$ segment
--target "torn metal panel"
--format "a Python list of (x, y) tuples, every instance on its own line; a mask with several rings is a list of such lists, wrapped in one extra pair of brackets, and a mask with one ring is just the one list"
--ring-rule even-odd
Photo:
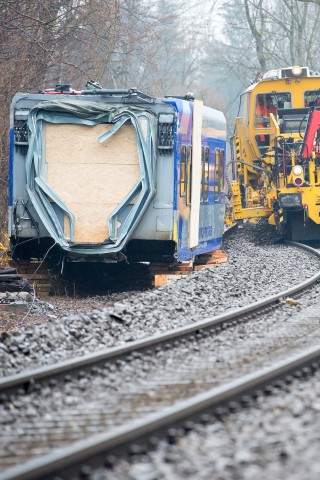
[[(136, 106), (123, 106), (100, 104), (91, 101), (53, 100), (40, 103), (29, 112), (28, 125), (30, 130), (29, 147), (26, 159), (26, 174), (28, 194), (41, 220), (51, 236), (64, 250), (80, 254), (88, 253), (93, 255), (120, 251), (129, 239), (155, 194), (156, 171), (155, 134), (156, 117), (152, 112)], [(96, 127), (102, 124), (112, 124), (111, 128), (99, 133), (95, 140), (98, 145), (104, 145), (111, 141), (113, 136), (123, 128), (134, 127), (138, 169), (132, 177), (134, 181), (127, 183), (128, 187), (124, 192), (124, 197), (105, 209), (105, 238), (101, 227), (99, 237), (80, 235), (76, 225), (81, 215), (81, 207), (74, 205), (63, 189), (57, 188), (57, 181), (48, 180), (48, 167), (46, 156), (46, 146), (47, 138), (45, 134), (46, 125), (56, 125), (65, 126), (66, 132), (70, 126), (73, 132), (76, 126), (87, 126)], [(75, 170), (71, 167), (68, 178), (67, 168), (62, 161), (60, 174), (66, 186), (69, 177), (71, 183)], [(80, 165), (77, 174), (81, 176), (81, 180), (83, 187), (89, 179), (90, 158), (88, 158), (86, 169), (81, 172)], [(118, 177), (113, 179), (115, 190), (121, 178), (121, 167), (118, 165)], [(73, 138), (66, 138), (66, 148)], [(102, 175), (109, 176), (105, 166)], [(99, 211), (98, 220), (101, 223), (101, 207)], [(56, 168), (54, 177), (60, 173)], [(69, 193), (74, 193), (71, 184)], [(99, 179), (99, 174), (91, 177)], [(100, 193), (96, 188), (97, 199)], [(89, 192), (87, 188), (84, 197)], [(88, 219), (91, 212), (87, 212)]]

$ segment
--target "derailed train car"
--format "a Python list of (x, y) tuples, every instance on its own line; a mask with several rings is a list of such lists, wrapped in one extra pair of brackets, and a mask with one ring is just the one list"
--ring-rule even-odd
[(220, 112), (203, 106), (202, 102), (188, 97), (153, 98), (134, 89), (126, 90), (112, 90), (98, 89), (75, 92), (68, 86), (58, 86), (55, 90), (35, 94), (17, 93), (11, 105), (9, 205), (9, 232), (14, 259), (47, 258), (54, 256), (69, 261), (95, 261), (116, 262), (124, 260), (133, 261), (179, 262), (191, 259), (200, 254), (220, 248), (224, 226), (225, 198), (224, 190), (226, 125), (224, 115)]

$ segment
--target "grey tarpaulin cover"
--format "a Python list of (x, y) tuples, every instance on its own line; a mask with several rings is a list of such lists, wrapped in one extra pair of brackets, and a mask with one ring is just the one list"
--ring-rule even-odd
[[(156, 118), (155, 114), (144, 107), (121, 105), (113, 105), (81, 100), (53, 100), (39, 103), (30, 112), (28, 118), (28, 124), (30, 132), (29, 147), (26, 159), (27, 190), (32, 203), (50, 235), (64, 250), (80, 254), (101, 254), (119, 252), (127, 242), (155, 194), (156, 156), (155, 152)], [(124, 123), (129, 122), (135, 127), (141, 177), (129, 193), (111, 214), (108, 220), (110, 233), (103, 243), (86, 246), (74, 243), (74, 218), (73, 214), (59, 197), (49, 186), (41, 174), (42, 156), (42, 135), (43, 121), (53, 123), (89, 125), (96, 125), (102, 123), (115, 124), (112, 128), (106, 133), (97, 138), (97, 142), (104, 142), (120, 128)], [(71, 242), (65, 236), (57, 215), (48, 198), (57, 205), (68, 218), (70, 223)], [(121, 229), (117, 228), (117, 218), (126, 208), (131, 203), (130, 212), (121, 226)], [(141, 118), (147, 125), (147, 133), (143, 132)]]

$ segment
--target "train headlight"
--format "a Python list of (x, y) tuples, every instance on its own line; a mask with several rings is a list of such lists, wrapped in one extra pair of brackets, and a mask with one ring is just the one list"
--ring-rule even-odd
[(295, 76), (300, 76), (302, 72), (302, 68), (299, 66), (293, 66), (292, 69), (292, 74)]
[(302, 175), (303, 171), (303, 168), (302, 167), (298, 165), (299, 166), (295, 166), (293, 169), (293, 170), (294, 175), (298, 175), (296, 176)]

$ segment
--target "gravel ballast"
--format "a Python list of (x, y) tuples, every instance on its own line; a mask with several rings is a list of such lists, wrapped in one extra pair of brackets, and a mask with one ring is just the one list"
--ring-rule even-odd
[[(0, 442), (0, 464), (9, 466), (21, 462), (21, 449), (29, 456), (38, 455), (41, 447), (43, 453), (48, 453), (52, 447), (60, 448), (93, 434), (112, 430), (116, 426), (137, 419), (189, 397), (237, 379), (258, 369), (266, 367), (320, 343), (319, 300), (320, 286), (307, 293), (294, 305), (284, 302), (277, 310), (261, 313), (258, 319), (234, 326), (217, 334), (193, 337), (166, 348), (143, 354), (136, 354), (116, 362), (109, 362), (105, 365), (61, 381), (54, 380), (45, 385), (30, 385), (26, 394), (23, 389), (15, 394), (3, 395), (0, 410), (0, 422), (3, 432), (3, 437)], [(19, 445), (20, 456), (9, 457), (6, 448), (8, 442), (11, 446)], [(314, 296), (318, 304), (306, 307)], [(61, 430), (65, 432), (61, 440), (60, 435)], [(21, 444), (21, 437), (27, 439)], [(41, 434), (39, 438), (39, 425)]]
[[(93, 434), (123, 422), (129, 415), (128, 404), (137, 402), (137, 417), (165, 405), (168, 388), (164, 388), (166, 379), (170, 388), (177, 388), (176, 400), (233, 379), (278, 360), (317, 342), (320, 337), (319, 298), (320, 288), (319, 284), (295, 301), (284, 301), (279, 309), (262, 314), (252, 322), (236, 325), (218, 334), (176, 345), (172, 349), (160, 351), (155, 355), (134, 357), (131, 361), (108, 366), (94, 378), (87, 374), (73, 380), (69, 379), (64, 388), (56, 382), (46, 386), (40, 391), (38, 386), (28, 394), (4, 396), (0, 416), (5, 439), (13, 445), (16, 437), (24, 437), (23, 447), (27, 454), (31, 448), (33, 433), (41, 424), (41, 444), (45, 446), (50, 435), (50, 424), (59, 411), (71, 424), (65, 442), (69, 443), (83, 437), (81, 426), (87, 416), (86, 407), (96, 418), (87, 433)], [(254, 301), (299, 283), (319, 270), (319, 260), (308, 253), (290, 246), (273, 244), (271, 239), (260, 245), (259, 234), (264, 232), (260, 226), (247, 225), (226, 239), (224, 248), (228, 253), (230, 262), (213, 270), (204, 270), (157, 290), (124, 295), (121, 300), (102, 309), (97, 308), (91, 312), (59, 317), (54, 306), (50, 308), (51, 316), (42, 324), (30, 325), (20, 331), (2, 334), (0, 352), (4, 372), (12, 373), (30, 367), (128, 341), (127, 335), (132, 339), (152, 334), (199, 320)], [(298, 442), (294, 436), (305, 435), (307, 441), (319, 442), (314, 424), (320, 411), (317, 398), (318, 388), (300, 379), (288, 390), (269, 398), (259, 398), (253, 409), (232, 414), (221, 421), (214, 420), (207, 426), (195, 425), (194, 430), (173, 443), (161, 442), (156, 450), (143, 456), (133, 457), (131, 462), (123, 460), (117, 462), (113, 470), (100, 470), (91, 475), (91, 480), (191, 478), (226, 480), (232, 479), (277, 478), (300, 479), (304, 470), (312, 480), (318, 472), (316, 465), (295, 466), (296, 458), (307, 449), (307, 442)], [(195, 378), (184, 395), (181, 390), (189, 374)], [(288, 267), (292, 258), (300, 265), (299, 272)], [(7, 458), (6, 441), (1, 447), (0, 457)], [(306, 455), (314, 463), (315, 448)], [(153, 310), (161, 313), (154, 323)], [(264, 259), (253, 257), (254, 252), (260, 253)], [(150, 405), (143, 403), (146, 397), (150, 397)], [(292, 476), (296, 468), (301, 476)]]
[[(18, 331), (2, 333), (0, 339), (0, 351), (1, 375), (14, 373), (40, 365), (50, 364), (63, 359), (104, 348), (122, 344), (126, 342), (148, 336), (217, 315), (231, 309), (248, 304), (277, 292), (282, 291), (312, 276), (319, 268), (319, 260), (307, 252), (289, 245), (275, 244), (273, 234), (260, 225), (247, 224), (225, 238), (223, 249), (228, 253), (228, 262), (213, 269), (206, 269), (196, 272), (169, 285), (152, 290), (124, 294), (121, 300), (110, 306), (110, 297), (101, 297), (98, 303), (100, 307), (85, 313), (60, 316), (53, 304), (48, 313), (44, 313), (44, 322), (23, 327)], [(291, 267), (298, 264), (299, 268)], [(107, 306), (103, 309), (104, 301)], [(41, 303), (41, 308), (46, 309)]]
[(121, 460), (116, 463), (113, 470), (101, 469), (95, 471), (89, 476), (89, 480), (166, 480), (170, 479), (181, 480), (189, 479), (206, 480), (268, 480), (272, 479), (291, 480), (318, 480), (320, 476), (319, 449), (320, 437), (319, 431), (320, 413), (320, 372), (307, 380), (296, 380), (284, 390), (280, 390), (270, 396), (260, 396), (252, 406), (228, 415), (222, 420), (213, 419), (206, 425), (194, 424), (194, 429), (187, 434), (177, 438), (174, 442), (161, 441), (156, 449), (145, 454), (132, 456), (131, 461)]

